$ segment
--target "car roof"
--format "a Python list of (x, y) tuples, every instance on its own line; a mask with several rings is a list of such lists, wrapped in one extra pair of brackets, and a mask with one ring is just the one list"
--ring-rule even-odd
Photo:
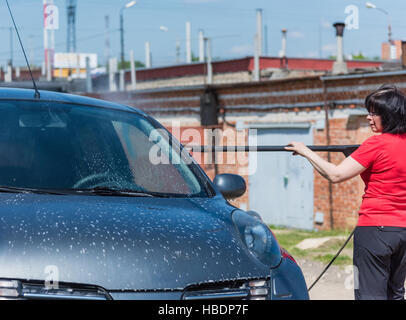
[(70, 103), (90, 106), (101, 107), (119, 110), (124, 111), (130, 111), (141, 114), (146, 115), (144, 112), (134, 107), (132, 107), (121, 104), (108, 101), (79, 95), (56, 92), (43, 90), (39, 90), (40, 95), (40, 99), (36, 99), (34, 96), (35, 91), (32, 89), (8, 88), (0, 88), (0, 100), (14, 100), (47, 101), (47, 102), (51, 101), (61, 103)]

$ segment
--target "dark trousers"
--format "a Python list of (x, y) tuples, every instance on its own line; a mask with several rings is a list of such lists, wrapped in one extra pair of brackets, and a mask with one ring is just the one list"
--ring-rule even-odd
[(405, 290), (404, 286), (406, 274), (406, 228), (394, 227), (357, 227), (354, 234), (354, 253), (353, 258), (355, 269), (354, 274), (355, 300), (362, 300), (383, 299), (386, 300), (404, 300)]

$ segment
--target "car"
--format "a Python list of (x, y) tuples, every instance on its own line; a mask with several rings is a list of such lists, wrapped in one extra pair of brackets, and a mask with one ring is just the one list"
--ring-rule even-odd
[(247, 187), (242, 176), (230, 174), (218, 174), (212, 182), (187, 150), (155, 119), (136, 108), (83, 96), (43, 91), (36, 97), (31, 89), (1, 88), (0, 96), (0, 298), (14, 299), (189, 300), (220, 299), (248, 300), (289, 299), (309, 299), (307, 288), (301, 269), (290, 254), (278, 245), (277, 239), (258, 213), (242, 210), (230, 204), (229, 199), (241, 196)]

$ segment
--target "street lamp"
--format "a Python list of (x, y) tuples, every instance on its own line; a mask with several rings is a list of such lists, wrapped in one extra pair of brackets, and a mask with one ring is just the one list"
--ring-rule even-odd
[(371, 9), (375, 9), (385, 14), (388, 18), (388, 41), (391, 45), (392, 43), (392, 39), (391, 23), (391, 19), (389, 13), (385, 10), (381, 8), (378, 7), (372, 3), (368, 2), (365, 3), (365, 4), (367, 8)]
[(124, 10), (129, 8), (135, 5), (136, 3), (136, 1), (130, 1), (124, 6), (120, 9), (120, 29), (121, 47), (121, 68), (124, 68), (124, 31), (123, 12)]

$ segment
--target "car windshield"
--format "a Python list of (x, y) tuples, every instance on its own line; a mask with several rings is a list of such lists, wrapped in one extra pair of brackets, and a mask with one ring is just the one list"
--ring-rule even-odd
[(170, 196), (204, 197), (208, 195), (202, 179), (197, 172), (195, 165), (190, 163), (190, 157), (172, 148), (172, 142), (165, 130), (158, 129), (145, 117), (137, 113), (96, 107), (50, 102), (26, 101), (0, 101), (0, 186), (47, 190), (112, 190)]

